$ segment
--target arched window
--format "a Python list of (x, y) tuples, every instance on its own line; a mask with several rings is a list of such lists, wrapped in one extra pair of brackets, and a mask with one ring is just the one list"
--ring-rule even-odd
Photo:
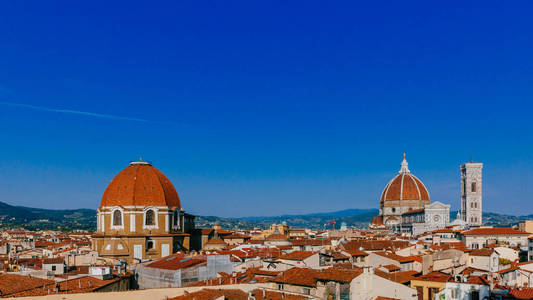
[(155, 214), (153, 210), (147, 210), (145, 214), (145, 225), (155, 225)]
[(113, 213), (113, 226), (122, 226), (122, 212), (119, 210), (115, 210)]
[(476, 182), (472, 182), (471, 185), (471, 192), (476, 192)]

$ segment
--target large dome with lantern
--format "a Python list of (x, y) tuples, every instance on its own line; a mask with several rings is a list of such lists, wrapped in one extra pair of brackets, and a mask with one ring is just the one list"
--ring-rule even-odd
[(150, 163), (142, 160), (132, 162), (124, 169), (115, 176), (107, 187), (103, 195), (100, 207), (111, 206), (163, 206), (181, 209), (180, 199), (173, 185), (167, 177)]

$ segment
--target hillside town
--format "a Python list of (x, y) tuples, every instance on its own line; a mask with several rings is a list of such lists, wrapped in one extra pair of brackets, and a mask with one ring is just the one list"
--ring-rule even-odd
[(132, 162), (114, 178), (104, 192), (97, 213), (97, 229), (93, 232), (30, 231), (22, 229), (7, 229), (0, 232), (0, 297), (28, 299), (61, 295), (62, 299), (76, 299), (88, 293), (99, 293), (98, 298), (211, 300), (220, 299), (447, 299), (533, 299), (533, 220), (524, 221), (513, 227), (491, 227), (482, 225), (482, 163), (468, 162), (460, 166), (460, 209), (455, 219), (450, 219), (450, 205), (431, 200), (428, 188), (411, 172), (404, 154), (400, 170), (385, 186), (379, 198), (379, 212), (366, 229), (356, 229), (332, 221), (325, 230), (289, 227), (286, 223), (273, 224), (268, 228), (226, 229), (215, 223), (209, 228), (195, 228), (195, 215), (188, 214), (171, 181), (160, 171), (144, 160)]

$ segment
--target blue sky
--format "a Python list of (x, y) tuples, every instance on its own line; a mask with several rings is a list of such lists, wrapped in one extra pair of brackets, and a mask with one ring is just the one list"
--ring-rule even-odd
[(113, 176), (142, 154), (171, 179), (189, 213), (225, 216), (269, 215), (377, 207), (383, 186), (398, 172), (404, 151), (412, 171), (427, 185), (432, 199), (451, 204), (454, 210), (459, 206), (459, 165), (469, 159), (471, 148), (475, 160), (484, 162), (484, 211), (515, 214), (533, 214), (532, 99), (533, 83), (533, 1), (516, 1), (511, 4), (500, 1), (430, 3), (423, 2), (290, 2), (284, 1), (128, 2), (93, 1), (83, 4), (70, 1), (4, 1), (0, 9), (0, 200), (12, 204), (50, 208), (97, 208), (105, 188)]

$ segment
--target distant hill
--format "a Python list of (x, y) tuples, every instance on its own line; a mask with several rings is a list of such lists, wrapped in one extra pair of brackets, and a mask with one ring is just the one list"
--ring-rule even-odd
[(72, 230), (73, 229), (92, 230), (96, 229), (96, 211), (89, 209), (61, 210), (55, 210), (25, 207), (21, 206), (13, 206), (0, 201), (0, 228), (4, 227), (23, 227), (31, 230), (50, 229)]
[(287, 215), (259, 217), (229, 218), (222, 218), (211, 216), (207, 217), (199, 216), (196, 219), (198, 227), (210, 227), (216, 222), (225, 228), (255, 228), (253, 227), (265, 228), (269, 227), (274, 223), (278, 224), (284, 222), (291, 227), (298, 228), (304, 228), (322, 229), (331, 228), (332, 224), (328, 223), (335, 218), (336, 224), (336, 228), (339, 228), (342, 222), (346, 222), (348, 227), (366, 228), (373, 217), (378, 214), (378, 209), (348, 209), (339, 211), (315, 213), (299, 215)]
[[(201, 228), (211, 227), (216, 223), (227, 229), (241, 228), (267, 228), (274, 224), (285, 222), (291, 227), (298, 228), (327, 229), (333, 225), (329, 223), (335, 217), (337, 230), (344, 221), (348, 227), (361, 228), (367, 228), (368, 224), (378, 213), (378, 209), (347, 209), (342, 211), (325, 212), (297, 215), (286, 215), (259, 217), (227, 218), (212, 216), (196, 216), (196, 227)], [(96, 229), (96, 211), (91, 209), (61, 210), (55, 210), (13, 206), (0, 201), (0, 228), (7, 228), (22, 227), (32, 230), (54, 229), (67, 230), (79, 229), (92, 231)], [(521, 216), (504, 215), (495, 213), (485, 212), (483, 218), (484, 225), (501, 226), (512, 226), (523, 220), (533, 219), (533, 214)], [(450, 220), (454, 220), (457, 212), (450, 212)]]

